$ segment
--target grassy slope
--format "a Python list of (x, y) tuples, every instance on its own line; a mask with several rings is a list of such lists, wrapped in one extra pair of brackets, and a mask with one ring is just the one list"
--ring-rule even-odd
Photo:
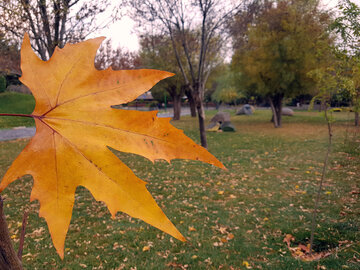
[[(286, 234), (291, 234), (299, 241), (305, 243), (309, 236), (311, 213), (316, 186), (319, 178), (327, 140), (326, 125), (317, 113), (299, 113), (292, 118), (284, 118), (284, 128), (274, 129), (269, 121), (270, 111), (257, 111), (254, 116), (232, 116), (232, 121), (237, 129), (237, 133), (208, 133), (209, 150), (225, 164), (229, 171), (223, 171), (195, 161), (175, 161), (170, 165), (162, 161), (153, 164), (141, 157), (117, 152), (118, 156), (141, 178), (149, 183), (148, 188), (164, 211), (189, 241), (181, 243), (142, 222), (119, 213), (114, 221), (102, 202), (96, 202), (84, 188), (78, 187), (73, 215), (66, 243), (66, 253), (64, 261), (60, 260), (52, 246), (45, 222), (37, 216), (38, 202), (28, 203), (32, 181), (29, 176), (12, 184), (4, 193), (10, 231), (17, 244), (23, 209), (31, 209), (24, 252), (24, 265), (28, 269), (129, 269), (135, 266), (139, 269), (170, 269), (180, 266), (191, 269), (245, 269), (246, 261), (254, 269), (315, 269), (323, 265), (328, 269), (359, 269), (360, 252), (359, 235), (360, 218), (358, 194), (360, 181), (358, 174), (360, 167), (359, 155), (343, 153), (344, 132), (353, 133), (347, 122), (348, 115), (341, 113), (336, 115), (339, 121), (335, 124), (334, 149), (331, 158), (330, 169), (325, 184), (319, 218), (321, 222), (316, 234), (316, 245), (319, 250), (338, 246), (342, 240), (350, 246), (318, 262), (304, 262), (294, 259), (290, 254), (283, 240)], [(26, 144), (26, 140), (0, 143), (0, 175), (4, 174), (7, 167)], [(184, 129), (185, 133), (198, 142), (197, 120), (185, 116), (183, 120), (173, 123), (178, 127)], [(143, 251), (144, 246), (151, 246), (150, 251)], [(224, 240), (231, 234), (235, 237), (230, 240)]]
[[(35, 101), (32, 95), (18, 93), (12, 92), (6, 92), (4, 93), (0, 93), (0, 113), (11, 113), (26, 114), (30, 114), (33, 110), (35, 106)], [(0, 116), (0, 128), (8, 128), (20, 126), (30, 126), (34, 125), (33, 119), (21, 117), (6, 117)]]

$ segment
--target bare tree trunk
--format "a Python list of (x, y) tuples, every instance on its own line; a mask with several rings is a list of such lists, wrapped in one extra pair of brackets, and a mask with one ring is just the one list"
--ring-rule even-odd
[(21, 262), (13, 247), (9, 234), (9, 233), (3, 210), (3, 200), (0, 195), (0, 269), (9, 270), (19, 270), (23, 269), (22, 266)]
[(193, 96), (190, 90), (189, 91), (185, 91), (185, 93), (188, 98), (190, 109), (191, 117), (195, 117), (197, 116), (196, 111), (196, 104)]
[(359, 112), (356, 111), (355, 114), (354, 122), (355, 126), (357, 126), (358, 128), (359, 124)]
[(273, 114), (272, 119), (271, 121), (274, 123), (274, 127), (277, 128), (281, 127), (282, 125), (282, 102), (283, 96), (278, 94), (277, 94), (272, 97), (269, 97), (269, 101), (272, 111)]
[(198, 95), (194, 98), (196, 98), (197, 111), (198, 115), (199, 126), (200, 136), (201, 146), (204, 146), (202, 147), (207, 148), (207, 142), (205, 126), (205, 113), (202, 99)]
[(181, 112), (181, 95), (175, 95), (172, 97), (173, 101), (173, 109), (174, 113), (173, 120), (180, 120)]

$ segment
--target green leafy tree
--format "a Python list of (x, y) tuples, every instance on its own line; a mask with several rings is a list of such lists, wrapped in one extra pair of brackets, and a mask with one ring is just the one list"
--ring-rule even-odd
[(350, 86), (345, 90), (349, 92), (352, 100), (352, 103), (355, 114), (355, 120), (354, 122), (355, 126), (359, 126), (360, 98), (360, 51), (359, 47), (360, 33), (360, 7), (350, 0), (342, 0), (338, 7), (341, 12), (332, 25), (332, 28), (339, 36), (337, 47), (338, 52), (337, 55), (342, 64), (343, 75), (350, 79), (353, 83), (347, 84)]
[[(173, 56), (172, 47), (170, 38), (162, 35), (143, 35), (141, 41), (141, 49), (140, 56), (142, 67), (167, 70), (176, 74), (180, 73), (176, 60)], [(185, 92), (184, 83), (182, 77), (178, 75), (160, 83), (152, 89), (153, 96), (161, 99), (166, 96), (170, 96), (173, 103), (174, 115), (173, 120), (179, 120), (181, 115), (181, 99)]]
[(222, 88), (215, 92), (212, 96), (213, 99), (218, 102), (221, 103), (221, 102), (226, 103), (230, 103), (234, 102), (236, 105), (237, 98), (238, 100), (241, 96), (237, 90), (236, 92), (236, 88), (232, 87), (228, 87), (230, 88)]
[(310, 92), (315, 89), (315, 81), (308, 76), (308, 72), (316, 68), (326, 65), (326, 59), (325, 54), (319, 54), (319, 49), (326, 52), (331, 41), (330, 35), (326, 32), (329, 22), (329, 15), (319, 10), (318, 1), (307, 1), (277, 1), (267, 6), (249, 27), (247, 33), (247, 43), (236, 51), (233, 57), (232, 66), (240, 75), (241, 87), (256, 94), (261, 94), (270, 103), (273, 114), (274, 127), (281, 127), (281, 115), (283, 99)]
[(225, 66), (222, 73), (216, 78), (215, 83), (216, 85), (215, 90), (211, 97), (215, 101), (221, 103), (232, 103), (232, 102), (236, 103), (237, 100), (243, 96), (240, 92), (236, 87), (235, 82), (235, 74), (229, 68)]
[(359, 127), (360, 123), (359, 117), (360, 107), (360, 59), (358, 58), (357, 57), (356, 65), (353, 66), (352, 71), (353, 78), (352, 80), (353, 84), (352, 85), (349, 89), (350, 90), (349, 92), (351, 96), (352, 100), (353, 107), (355, 114), (354, 125)]

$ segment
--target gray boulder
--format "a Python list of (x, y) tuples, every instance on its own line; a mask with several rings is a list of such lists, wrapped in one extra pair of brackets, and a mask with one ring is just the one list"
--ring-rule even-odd
[(237, 110), (236, 115), (252, 115), (253, 113), (253, 109), (251, 105), (247, 104), (244, 105), (240, 108)]
[(206, 129), (208, 130), (206, 131), (235, 131), (235, 129), (233, 125), (231, 124), (230, 119), (230, 113), (226, 112), (218, 112), (210, 121), (210, 122)]
[(282, 115), (287, 116), (292, 116), (294, 115), (294, 111), (292, 109), (285, 107), (283, 108), (282, 109)]
[(226, 112), (219, 112), (209, 121), (212, 123), (217, 123), (230, 122), (230, 113)]
[(235, 132), (236, 130), (234, 126), (232, 125), (230, 121), (225, 121), (227, 122), (223, 122), (220, 127), (221, 130), (225, 132)]

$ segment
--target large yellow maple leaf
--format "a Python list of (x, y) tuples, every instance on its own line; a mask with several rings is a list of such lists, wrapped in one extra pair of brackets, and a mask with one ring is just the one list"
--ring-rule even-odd
[(115, 71), (111, 69), (100, 71), (94, 68), (95, 54), (103, 39), (98, 38), (75, 44), (68, 44), (62, 49), (57, 48), (49, 61), (41, 61), (31, 49), (29, 37), (25, 35), (21, 50), (21, 64), (22, 74), (21, 81), (31, 89), (36, 101), (36, 106), (31, 116), (36, 120), (36, 134), (7, 171), (0, 185), (0, 193), (12, 182), (25, 174), (32, 175), (34, 182), (30, 200), (39, 200), (40, 206), (39, 215), (46, 219), (55, 248), (62, 259), (64, 255), (64, 244), (71, 218), (76, 187), (83, 186), (89, 190), (96, 200), (105, 202), (112, 216), (121, 211), (142, 220), (182, 241), (186, 240), (160, 209), (146, 188), (146, 183), (140, 179), (110, 151), (109, 147), (124, 152), (141, 155), (152, 161), (159, 159), (190, 159), (203, 161), (222, 168), (225, 168), (213, 155), (184, 135), (182, 131), (172, 126), (167, 118), (158, 118), (155, 112), (144, 112), (113, 109), (110, 105), (127, 103), (147, 91), (159, 81), (174, 74), (156, 70), (129, 70)]

